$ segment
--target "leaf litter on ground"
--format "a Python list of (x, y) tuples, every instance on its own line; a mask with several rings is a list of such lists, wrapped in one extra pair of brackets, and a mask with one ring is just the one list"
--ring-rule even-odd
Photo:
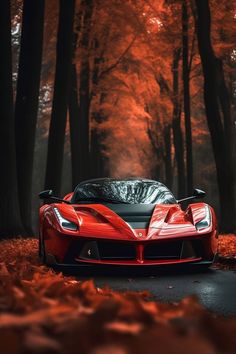
[[(158, 353), (206, 354), (221, 353), (235, 353), (236, 343), (236, 318), (225, 319), (207, 311), (194, 296), (186, 298), (178, 303), (161, 303), (152, 301), (149, 292), (115, 292), (108, 288), (97, 288), (91, 279), (80, 281), (71, 276), (65, 276), (41, 264), (37, 255), (37, 239), (14, 239), (0, 242), (0, 353), (14, 354), (29, 353), (49, 353), (75, 354), (79, 353), (104, 354), (147, 354)], [(220, 243), (219, 250), (222, 256), (233, 258), (236, 254), (236, 236), (232, 235), (220, 236)]]

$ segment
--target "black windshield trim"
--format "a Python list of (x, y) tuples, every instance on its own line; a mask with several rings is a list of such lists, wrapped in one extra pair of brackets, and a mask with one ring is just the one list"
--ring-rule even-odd
[(91, 201), (91, 205), (93, 202), (97, 202), (99, 203), (97, 204), (102, 204), (98, 202), (101, 202), (109, 203), (122, 204), (131, 204), (131, 203), (123, 201), (116, 200), (107, 198), (91, 197), (86, 198), (78, 199), (76, 203), (80, 203), (82, 204), (83, 202), (87, 202)]

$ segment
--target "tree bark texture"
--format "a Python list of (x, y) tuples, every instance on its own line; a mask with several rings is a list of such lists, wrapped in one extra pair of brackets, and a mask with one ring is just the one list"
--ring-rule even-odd
[(168, 188), (170, 189), (172, 188), (173, 180), (173, 168), (172, 163), (171, 144), (172, 146), (171, 137), (171, 125), (169, 124), (165, 126), (164, 131), (164, 144), (165, 150), (164, 154), (165, 170), (165, 182)]
[(183, 90), (183, 95), (185, 126), (185, 132), (186, 154), (186, 182), (187, 194), (191, 196), (193, 189), (193, 169), (192, 146), (192, 132), (191, 121), (190, 98), (190, 90), (189, 67), (189, 18), (187, 0), (183, 0), (182, 5), (182, 68)]
[(79, 136), (78, 136), (80, 147), (80, 153), (78, 157), (78, 162), (79, 174), (80, 180), (84, 180), (90, 178), (90, 111), (90, 63), (89, 59), (90, 39), (91, 22), (92, 18), (93, 10), (93, 0), (83, 0), (81, 6), (84, 6), (84, 19), (82, 28), (81, 41), (81, 49), (83, 53), (79, 78), (80, 79), (79, 92)]
[(0, 193), (0, 238), (15, 237), (23, 232), (19, 208), (18, 197), (16, 167), (15, 140), (14, 118), (13, 109), (13, 99), (12, 76), (12, 64), (11, 41), (11, 24), (10, 1), (6, 0), (2, 0), (0, 3), (0, 42), (2, 46), (2, 51), (0, 57), (0, 118), (1, 122), (0, 137), (0, 163), (1, 169), (0, 180), (1, 184)]
[(80, 170), (78, 162), (79, 160), (79, 154), (84, 153), (80, 150), (79, 131), (80, 127), (79, 120), (79, 104), (78, 100), (77, 77), (77, 73), (76, 66), (73, 62), (72, 66), (71, 81), (70, 95), (69, 102), (69, 111), (70, 131), (71, 153), (72, 175), (72, 184), (73, 190), (78, 183), (80, 179)]
[(60, 0), (60, 6), (59, 21), (57, 39), (57, 49), (56, 68), (51, 119), (50, 123), (48, 144), (47, 161), (45, 183), (45, 189), (52, 188), (56, 194), (60, 194), (62, 174), (64, 149), (65, 131), (67, 114), (67, 110), (70, 90), (71, 70), (72, 66), (73, 40), (73, 28), (75, 5), (75, 0)]
[(18, 187), (20, 210), (24, 227), (28, 234), (32, 235), (31, 216), (32, 177), (33, 171), (33, 164), (35, 137), (37, 118), (39, 91), (43, 41), (44, 19), (44, 0), (24, 0), (23, 9), (23, 14), (21, 40), (17, 86), (17, 90), (15, 106), (15, 126), (16, 148)]
[(199, 51), (201, 59), (204, 78), (204, 97), (206, 116), (211, 137), (212, 144), (216, 167), (219, 192), (221, 216), (221, 229), (225, 232), (232, 232), (236, 230), (236, 211), (234, 189), (234, 173), (235, 165), (232, 160), (232, 155), (231, 151), (233, 124), (229, 110), (228, 103), (228, 95), (223, 83), (223, 69), (215, 55), (212, 47), (210, 34), (211, 32), (211, 18), (209, 5), (208, 1), (196, 0), (197, 16), (197, 32)]
[(180, 49), (175, 49), (173, 56), (173, 63), (172, 67), (173, 75), (173, 116), (172, 121), (173, 139), (175, 151), (175, 156), (177, 164), (178, 191), (178, 197), (182, 197), (185, 196), (185, 172), (184, 153), (184, 149), (183, 136), (181, 126), (181, 108), (179, 96), (179, 69), (180, 53)]

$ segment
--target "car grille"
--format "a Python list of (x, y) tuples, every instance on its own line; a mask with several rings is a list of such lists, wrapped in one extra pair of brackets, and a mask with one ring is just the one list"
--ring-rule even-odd
[[(134, 242), (110, 241), (98, 239), (81, 239), (73, 242), (64, 260), (65, 263), (75, 263), (81, 260), (94, 260), (109, 261), (107, 260), (115, 261), (119, 261), (129, 260), (127, 261), (137, 260), (137, 245), (141, 243)], [(201, 242), (196, 240), (192, 241), (184, 241), (181, 240), (177, 241), (166, 241), (158, 242), (154, 241), (146, 244), (144, 242), (143, 256), (143, 260), (151, 261), (160, 260), (175, 260), (193, 258), (198, 257), (202, 252)]]
[(136, 248), (134, 244), (132, 243), (115, 242), (103, 241), (99, 241), (98, 244), (98, 248), (101, 261), (102, 260), (128, 260), (132, 260), (136, 259)]
[(181, 241), (178, 241), (174, 242), (169, 242), (155, 243), (151, 243), (145, 246), (144, 251), (144, 259), (150, 260), (163, 259), (179, 259), (181, 255), (182, 246), (183, 242)]

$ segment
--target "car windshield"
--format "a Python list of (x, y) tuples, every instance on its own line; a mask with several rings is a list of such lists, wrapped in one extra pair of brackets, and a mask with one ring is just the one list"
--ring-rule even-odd
[(80, 183), (75, 190), (71, 202), (75, 204), (84, 202), (97, 203), (101, 202), (108, 203), (112, 203), (145, 204), (173, 204), (177, 203), (176, 199), (166, 186), (159, 182), (145, 179), (129, 179), (125, 180), (109, 179), (98, 179), (96, 180), (91, 180)]

